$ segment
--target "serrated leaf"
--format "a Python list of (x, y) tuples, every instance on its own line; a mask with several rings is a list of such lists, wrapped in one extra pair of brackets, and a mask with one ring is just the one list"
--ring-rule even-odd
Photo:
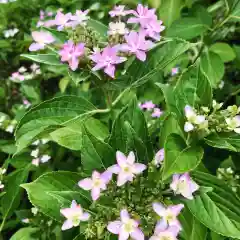
[(171, 176), (172, 174), (183, 173), (191, 171), (195, 169), (199, 164), (200, 163), (203, 156), (203, 149), (199, 146), (186, 146), (185, 142), (180, 136), (175, 134), (170, 134), (172, 135), (169, 135), (165, 143), (164, 147), (165, 155), (163, 169), (163, 180), (165, 180)]
[(59, 57), (55, 54), (38, 54), (34, 55), (30, 54), (22, 54), (21, 57), (28, 59), (35, 62), (45, 64), (57, 66), (62, 65), (62, 63), (60, 61)]
[[(56, 220), (62, 222), (63, 218), (60, 213), (60, 209), (64, 207), (68, 207), (71, 195), (67, 194), (70, 192), (78, 192), (79, 194), (77, 199), (75, 199), (79, 204), (88, 202), (90, 203), (89, 195), (78, 187), (77, 182), (82, 178), (78, 173), (70, 172), (58, 171), (60, 172), (53, 172), (47, 173), (41, 176), (33, 182), (21, 185), (27, 191), (29, 199), (34, 206), (38, 208), (41, 212), (50, 217)], [(60, 195), (59, 197), (60, 201), (56, 201), (56, 195)], [(73, 193), (75, 197), (78, 194)]]

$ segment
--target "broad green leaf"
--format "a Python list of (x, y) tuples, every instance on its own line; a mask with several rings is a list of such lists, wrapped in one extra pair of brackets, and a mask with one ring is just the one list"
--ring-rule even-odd
[(186, 240), (206, 240), (207, 234), (207, 228), (196, 219), (187, 208), (184, 208), (184, 209), (180, 215), (178, 217), (181, 223), (183, 229), (182, 230), (180, 233), (181, 236)]
[(69, 76), (76, 85), (78, 85), (78, 83), (85, 81), (91, 77), (90, 72), (86, 70), (81, 69), (81, 70), (77, 72), (69, 71)]
[(197, 5), (194, 5), (193, 9), (190, 10), (193, 12), (193, 16), (199, 19), (202, 23), (203, 24), (210, 27), (212, 24), (212, 17), (210, 13), (208, 12), (206, 8), (199, 4), (195, 4)]
[(167, 37), (178, 37), (184, 39), (189, 40), (201, 35), (201, 34), (207, 30), (206, 24), (205, 26), (200, 19), (196, 18), (192, 18), (188, 17), (189, 18), (182, 18), (178, 20), (175, 21), (167, 31), (166, 34)]
[(201, 57), (200, 62), (200, 68), (202, 72), (209, 81), (213, 87), (215, 87), (219, 84), (221, 80), (224, 75), (224, 64), (220, 57), (215, 53), (211, 52), (207, 52)]
[(18, 149), (17, 152), (18, 153), (24, 148), (28, 146), (39, 134), (45, 131), (51, 127), (55, 127), (64, 126), (65, 122), (71, 121), (74, 119), (87, 114), (96, 109), (90, 102), (85, 99), (81, 97), (73, 96), (62, 96), (64, 97), (59, 97), (48, 100), (31, 109), (31, 110), (24, 115), (19, 124), (16, 131), (16, 144)]
[(6, 177), (6, 182), (4, 190), (6, 191), (6, 193), (1, 199), (1, 212), (3, 217), (2, 226), (3, 226), (6, 219), (12, 215), (15, 210), (19, 205), (21, 200), (21, 196), (22, 190), (20, 187), (20, 184), (25, 183), (28, 177), (29, 171), (29, 166), (26, 167), (21, 169), (16, 170)]
[(211, 232), (210, 236), (211, 234), (211, 240), (224, 240), (225, 238), (225, 237), (214, 232)]
[(87, 24), (88, 24), (89, 27), (93, 29), (93, 30), (99, 34), (100, 40), (101, 41), (106, 41), (107, 39), (107, 35), (108, 27), (100, 22), (96, 20), (92, 19), (89, 19)]
[(50, 133), (52, 140), (56, 142), (60, 145), (73, 150), (81, 150), (82, 148), (82, 133), (83, 123), (88, 130), (91, 134), (92, 134), (97, 138), (101, 140), (103, 140), (107, 137), (109, 133), (107, 127), (102, 123), (98, 120), (90, 117), (91, 118), (84, 119), (86, 118), (80, 119), (79, 119), (73, 123), (69, 124), (66, 124), (66, 127), (60, 128)]
[(66, 207), (70, 206), (72, 196), (76, 197), (76, 201), (80, 204), (86, 205), (89, 201), (90, 202), (88, 193), (80, 189), (77, 184), (81, 177), (78, 173), (70, 172), (58, 171), (60, 172), (50, 172), (40, 176), (40, 177), (33, 182), (21, 185), (27, 192), (30, 202), (36, 207), (43, 213), (48, 216), (56, 220), (62, 222), (63, 218), (60, 213), (60, 209)]
[(225, 149), (236, 152), (240, 152), (240, 135), (236, 133), (232, 132), (228, 133), (214, 133), (205, 138), (205, 142), (209, 145), (216, 148)]
[(159, 13), (159, 17), (163, 22), (164, 26), (165, 25), (168, 29), (174, 21), (179, 18), (180, 18), (181, 9), (184, 7), (184, 1), (182, 0), (168, 0), (166, 1), (161, 1), (161, 2), (158, 13)]
[(233, 210), (221, 204), (216, 202), (207, 194), (202, 192), (192, 200), (185, 201), (185, 204), (196, 218), (207, 227), (213, 231), (219, 234), (229, 237), (240, 239), (240, 216), (231, 211)]
[(214, 44), (208, 49), (211, 51), (219, 55), (223, 62), (229, 62), (235, 59), (236, 57), (236, 55), (233, 49), (230, 45), (226, 43), (221, 43), (219, 42)]
[(17, 231), (10, 239), (11, 240), (37, 240), (39, 239), (40, 229), (41, 228), (26, 227), (24, 228), (22, 228)]
[(82, 158), (81, 159), (84, 170), (90, 173), (94, 170), (104, 170), (111, 165), (115, 163), (115, 152), (111, 147), (111, 146), (97, 138), (88, 131), (87, 129), (83, 129), (82, 144), (82, 150), (81, 154)]
[(192, 44), (186, 41), (182, 40), (166, 39), (167, 43), (162, 46), (161, 41), (158, 46), (157, 46), (148, 53), (147, 60), (146, 62), (142, 62), (137, 59), (133, 61), (133, 62), (127, 70), (127, 74), (125, 76), (125, 81), (130, 82), (127, 84), (132, 86), (130, 87), (138, 87), (150, 80), (159, 80), (159, 72), (163, 70), (170, 64), (187, 51), (192, 45)]
[(185, 142), (184, 141), (180, 136), (175, 134), (170, 134), (172, 135), (169, 135), (165, 143), (164, 148), (165, 154), (163, 170), (163, 180), (165, 180), (171, 176), (172, 174), (189, 172), (190, 171), (194, 170), (199, 164), (200, 163), (203, 156), (203, 149), (199, 146), (186, 146)]
[(35, 62), (40, 63), (51, 65), (58, 66), (58, 65), (62, 65), (62, 63), (60, 61), (59, 57), (55, 54), (39, 54), (35, 55), (29, 54), (22, 54), (21, 57), (31, 60)]

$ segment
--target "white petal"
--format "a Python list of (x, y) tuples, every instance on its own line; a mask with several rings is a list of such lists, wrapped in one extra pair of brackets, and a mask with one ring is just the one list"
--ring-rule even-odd
[(73, 222), (70, 220), (66, 220), (62, 226), (62, 229), (63, 231), (69, 229), (73, 227)]
[(186, 122), (184, 126), (184, 130), (185, 132), (189, 132), (193, 130), (194, 128), (193, 124), (189, 123), (191, 122)]

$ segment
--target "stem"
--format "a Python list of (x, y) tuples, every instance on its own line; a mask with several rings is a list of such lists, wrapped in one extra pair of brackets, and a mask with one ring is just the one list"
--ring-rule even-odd
[(228, 100), (232, 97), (240, 93), (240, 88), (238, 89), (234, 92), (229, 95), (224, 102), (224, 106)]

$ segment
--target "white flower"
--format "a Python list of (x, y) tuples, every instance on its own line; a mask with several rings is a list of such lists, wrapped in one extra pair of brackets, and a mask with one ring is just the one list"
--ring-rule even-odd
[(31, 221), (27, 218), (20, 220), (24, 223), (29, 223)]
[(34, 150), (33, 150), (30, 155), (36, 158), (38, 157), (39, 153), (39, 149), (38, 148)]
[(3, 31), (5, 39), (6, 38), (12, 37), (17, 33), (18, 33), (19, 30), (16, 28), (12, 29), (10, 29)]
[(44, 163), (48, 162), (51, 158), (49, 155), (42, 155), (40, 159), (41, 162)]
[(185, 132), (189, 132), (193, 130), (194, 128), (193, 124), (189, 122), (186, 122), (184, 126), (184, 130)]
[(224, 87), (225, 83), (224, 81), (221, 81), (219, 85), (218, 86), (219, 89), (222, 89)]
[(4, 183), (3, 185), (1, 180), (0, 183), (0, 189), (3, 189), (4, 187)]
[(30, 67), (33, 72), (35, 72), (38, 68), (39, 70), (40, 66), (34, 63), (34, 65), (33, 63)]
[(239, 134), (240, 134), (240, 115), (238, 115), (232, 118), (228, 118), (227, 117), (226, 122), (228, 126), (228, 129), (233, 131)]
[(216, 100), (213, 100), (212, 105), (214, 109), (219, 110), (223, 105), (223, 103), (217, 103)]
[(12, 133), (13, 133), (15, 126), (11, 125), (9, 125), (6, 129), (7, 132)]
[(40, 140), (37, 140), (33, 142), (32, 145), (36, 146), (40, 144)]
[(19, 68), (18, 71), (18, 72), (23, 73), (27, 71), (27, 69), (23, 66)]
[(111, 22), (109, 24), (109, 28), (108, 35), (116, 35), (114, 34), (125, 35), (127, 32), (128, 34), (128, 29), (126, 27), (125, 23), (121, 22), (115, 22), (117, 23)]
[(34, 207), (32, 209), (31, 207), (31, 212), (32, 212), (34, 216), (38, 213), (38, 208)]
[(227, 173), (229, 174), (233, 174), (234, 173), (231, 167), (228, 167), (226, 170)]

